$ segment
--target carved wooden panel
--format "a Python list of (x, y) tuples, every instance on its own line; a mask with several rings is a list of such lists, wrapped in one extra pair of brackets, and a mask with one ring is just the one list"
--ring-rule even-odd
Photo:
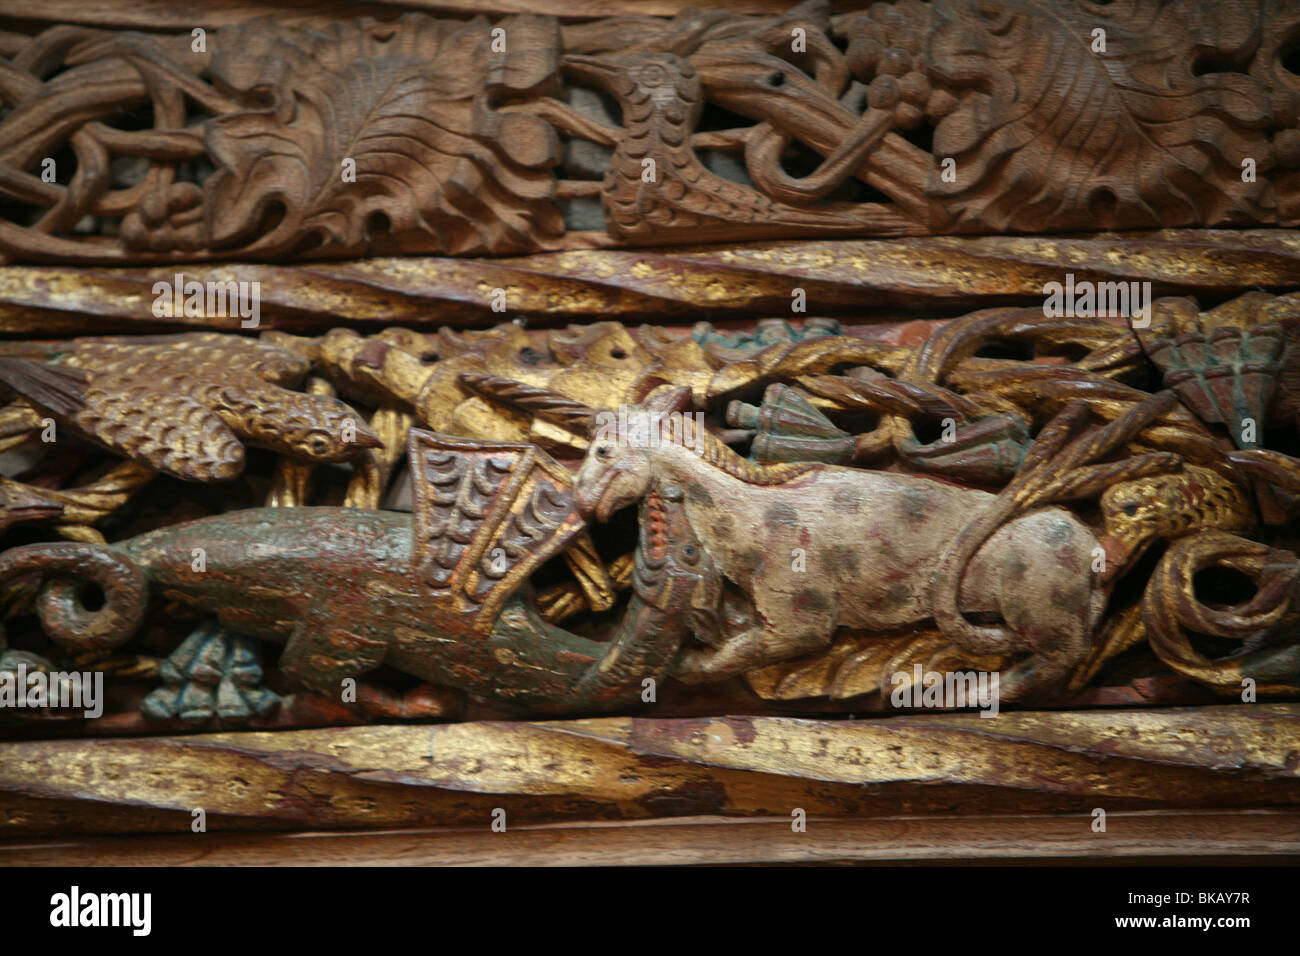
[[(412, 856), (535, 862), (548, 827), (564, 861), (846, 860), (1300, 853), (1300, 429), (1300, 7), (1290, 0), (903, 0), (866, 4), (756, 0), (696, 10), (674, 0), (433, 2), (180, 5), (53, 2), (36, 10), (0, 3), (0, 825), (0, 858), (177, 860), (195, 807), (210, 811), (214, 860), (319, 860), (293, 832), (414, 829)], [(519, 830), (490, 851), (467, 835), (501, 810)], [(354, 860), (392, 860), (391, 832), (353, 843)], [(817, 819), (816, 839), (792, 843), (791, 814)]]
[(806, 236), (1065, 231), (1196, 226), (1295, 225), (1300, 219), (1300, 82), (1294, 53), (1300, 13), (1282, 0), (1227, 4), (1130, 0), (1108, 4), (902, 0), (833, 16), (817, 1), (771, 17), (719, 11), (571, 22), (529, 14), (464, 20), (409, 13), (392, 20), (340, 19), (321, 26), (259, 19), (178, 36), (71, 27), (4, 36), (0, 162), (0, 251), (11, 261), (111, 263), (222, 259), (344, 258), (376, 254), (496, 255), (596, 245), (637, 245)]

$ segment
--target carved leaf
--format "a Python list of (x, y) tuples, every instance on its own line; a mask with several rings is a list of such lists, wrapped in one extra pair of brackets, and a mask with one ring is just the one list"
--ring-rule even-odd
[[(966, 670), (998, 670), (1005, 662), (1002, 658), (973, 656), (960, 651), (945, 637), (933, 630), (913, 634), (841, 636), (826, 652), (814, 656), (776, 663), (746, 674), (745, 678), (751, 689), (762, 698), (772, 700), (793, 700), (817, 698), (844, 700), (866, 694), (889, 693), (896, 687), (912, 681), (915, 665), (920, 663), (923, 672), (952, 672)], [(894, 674), (903, 674), (906, 680), (895, 684)]]
[[(488, 108), (485, 75), (491, 59), (487, 22), (453, 23), (412, 15), (394, 25), (336, 24), (326, 31), (266, 33), (248, 27), (236, 43), (224, 39), (219, 48), (239, 52), (219, 55), (214, 64), (216, 83), (243, 91), (250, 101), (270, 90), (274, 107), (219, 116), (209, 126), (205, 142), (219, 169), (207, 182), (208, 227), (213, 245), (227, 247), (254, 239), (247, 251), (265, 254), (322, 251), (351, 255), (392, 247), (463, 254), (494, 253), (537, 248), (537, 235), (563, 232), (562, 218), (551, 200), (556, 135), (546, 123), (527, 115), (494, 113)], [(284, 208), (277, 224), (275, 203)], [(272, 222), (270, 234), (256, 237)]]
[(1125, 0), (1107, 5), (1032, 4), (1018, 0), (942, 0), (935, 5), (938, 28), (930, 40), (929, 61), (937, 82), (960, 94), (961, 106), (935, 127), (934, 155), (956, 159), (956, 182), (944, 183), (936, 167), (927, 190), (955, 210), (955, 226), (1007, 229), (1132, 227), (1246, 220), (1271, 203), (1263, 183), (1242, 183), (1242, 157), (1254, 157), (1259, 168), (1267, 168), (1271, 148), (1264, 133), (1273, 109), (1269, 91), (1252, 77), (1230, 71), (1228, 64), (1248, 60), (1258, 41), (1251, 5)]

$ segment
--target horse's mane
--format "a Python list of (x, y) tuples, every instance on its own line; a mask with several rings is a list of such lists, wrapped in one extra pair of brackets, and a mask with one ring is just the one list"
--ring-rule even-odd
[(731, 449), (719, 438), (702, 426), (695, 428), (694, 441), (687, 443), (683, 429), (668, 429), (671, 443), (699, 452), (702, 459), (709, 464), (746, 483), (757, 485), (775, 485), (787, 482), (815, 470), (817, 466), (812, 463), (784, 463), (765, 465), (747, 460)]

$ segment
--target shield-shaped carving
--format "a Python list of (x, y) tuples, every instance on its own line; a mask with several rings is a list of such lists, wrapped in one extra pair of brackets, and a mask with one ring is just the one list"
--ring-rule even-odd
[(562, 550), (586, 525), (573, 503), (571, 473), (539, 448), (527, 443), (487, 441), (442, 435), (414, 428), (410, 433), (408, 453), (414, 491), (414, 537), (412, 569), (416, 582), (463, 619), (469, 616), (476, 631), (488, 632), (503, 604), (539, 566)]

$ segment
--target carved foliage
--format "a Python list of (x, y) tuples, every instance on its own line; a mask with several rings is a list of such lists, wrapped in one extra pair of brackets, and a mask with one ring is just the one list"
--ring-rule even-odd
[[(245, 26), (219, 38), (222, 50), (213, 61), (213, 81), (250, 100), (258, 93), (272, 97), (272, 107), (216, 117), (207, 128), (206, 143), (219, 168), (206, 186), (210, 242), (221, 247), (254, 239), (247, 252), (273, 255), (300, 250), (305, 241), (339, 254), (358, 254), (377, 233), (391, 232), (396, 247), (467, 254), (530, 248), (534, 232), (555, 233), (563, 228), (550, 197), (554, 182), (548, 170), (557, 153), (554, 134), (544, 123), (527, 116), (492, 117), (488, 103), (491, 78), (484, 66), (507, 58), (490, 54), (488, 25), (482, 19), (460, 24), (410, 15), (392, 26), (337, 24), (324, 33)], [(508, 24), (520, 45), (533, 38), (542, 63), (534, 84), (553, 78), (555, 55), (554, 24), (524, 18)], [(260, 238), (272, 203), (283, 204), (284, 218)]]
[(954, 227), (973, 222), (992, 229), (1100, 228), (1256, 221), (1270, 216), (1263, 180), (1243, 181), (1243, 159), (1266, 169), (1271, 163), (1267, 129), (1273, 118), (1275, 97), (1265, 84), (1226, 65), (1249, 62), (1259, 43), (1258, 6), (1131, 0), (1107, 5), (943, 0), (934, 4), (937, 25), (929, 43), (927, 65), (936, 81), (959, 96), (959, 106), (935, 126), (934, 155), (955, 158), (957, 175), (947, 184), (936, 167), (927, 188), (952, 213)]
[(899, 0), (832, 17), (827, 3), (811, 0), (781, 17), (751, 17), (718, 11), (561, 25), (553, 18), (528, 16), (460, 21), (410, 13), (393, 22), (340, 21), (323, 30), (259, 20), (212, 35), (210, 52), (192, 51), (187, 38), (60, 28), (15, 44), (0, 89), (9, 112), (0, 123), (0, 250), (13, 259), (103, 262), (189, 258), (344, 257), (380, 252), (507, 253), (589, 245), (593, 237), (638, 245), (786, 236), (1064, 230), (1300, 223), (1300, 78), (1290, 67), (1300, 16), (1280, 0), (1215, 5), (1197, 0), (1033, 3), (1022, 0)]

